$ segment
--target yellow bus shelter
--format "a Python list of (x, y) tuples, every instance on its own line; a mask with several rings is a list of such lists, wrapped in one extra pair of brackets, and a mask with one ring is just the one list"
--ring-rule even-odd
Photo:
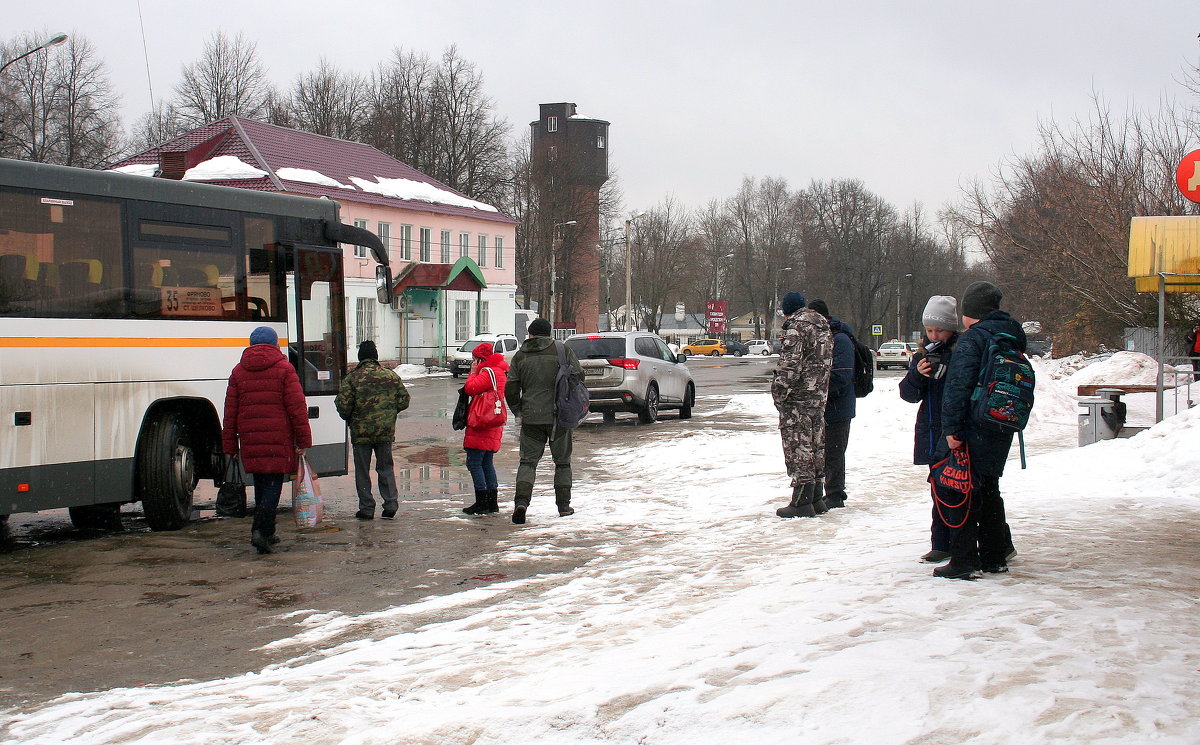
[(1162, 421), (1164, 406), (1164, 379), (1165, 301), (1167, 293), (1200, 293), (1200, 216), (1148, 216), (1131, 218), (1127, 276), (1134, 277), (1137, 292), (1158, 293), (1158, 368), (1156, 410), (1156, 421)]

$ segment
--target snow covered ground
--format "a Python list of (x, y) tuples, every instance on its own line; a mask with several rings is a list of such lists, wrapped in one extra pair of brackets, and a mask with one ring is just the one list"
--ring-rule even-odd
[(695, 428), (636, 447), (609, 447), (598, 455), (621, 478), (576, 485), (577, 515), (552, 519), (547, 496), (535, 497), (530, 524), (513, 530), (488, 563), (499, 571), (570, 551), (593, 557), (574, 572), (492, 582), (418, 603), (357, 617), (316, 610), (294, 612), (297, 635), (275, 645), (296, 650), (294, 660), (236, 678), (69, 695), (12, 719), (5, 743), (606, 743), (867, 743), (871, 744), (1200, 743), (1200, 699), (1197, 596), (1200, 585), (1200, 409), (1188, 410), (1135, 437), (1077, 448), (1074, 385), (1057, 363), (1039, 362), (1039, 407), (1027, 433), (1029, 470), (1011, 464), (1002, 484), (1018, 551), (1011, 573), (968, 582), (935, 579), (917, 559), (928, 547), (929, 500), (923, 467), (911, 466), (913, 406), (898, 400), (895, 378), (878, 380), (875, 393), (862, 401), (851, 433), (848, 507), (819, 518), (784, 521), (773, 516), (787, 491), (773, 409), (767, 394), (735, 395), (719, 413), (697, 418)]

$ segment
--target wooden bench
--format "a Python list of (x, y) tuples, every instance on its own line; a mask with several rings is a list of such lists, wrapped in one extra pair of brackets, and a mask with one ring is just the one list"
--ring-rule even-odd
[[(1095, 396), (1100, 389), (1109, 389), (1118, 390), (1124, 393), (1134, 393), (1157, 392), (1157, 386), (1153, 384), (1129, 384), (1125, 385), (1115, 384), (1087, 384), (1077, 386), (1077, 395), (1082, 396)], [(1165, 391), (1170, 389), (1174, 386), (1166, 386)]]

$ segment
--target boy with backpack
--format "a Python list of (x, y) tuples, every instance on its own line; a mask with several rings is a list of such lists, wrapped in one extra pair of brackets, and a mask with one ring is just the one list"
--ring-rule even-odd
[(942, 401), (941, 430), (950, 449), (966, 448), (970, 459), (971, 490), (965, 519), (960, 526), (951, 529), (948, 563), (934, 570), (934, 576), (953, 579), (974, 579), (984, 573), (1008, 572), (1007, 560), (1015, 555), (999, 485), (1016, 429), (1000, 429), (990, 426), (973, 413), (973, 400), (981, 372), (988, 364), (989, 351), (998, 337), (1023, 354), (1026, 347), (1026, 337), (1020, 323), (999, 307), (1003, 294), (993, 283), (981, 281), (970, 284), (963, 295), (961, 307), (963, 326), (967, 329), (959, 337), (945, 379)]
[(548, 443), (555, 466), (553, 481), (556, 505), (560, 516), (568, 516), (574, 513), (571, 503), (572, 475), (571, 467), (572, 431), (579, 421), (560, 423), (559, 410), (560, 367), (570, 367), (578, 378), (578, 388), (582, 388), (582, 368), (574, 352), (564, 345), (552, 339), (550, 322), (539, 317), (529, 324), (528, 336), (511, 360), (505, 394), (510, 411), (521, 419), (520, 440), (520, 460), (517, 472), (512, 520), (513, 524), (524, 524), (527, 510), (530, 504), (537, 466)]

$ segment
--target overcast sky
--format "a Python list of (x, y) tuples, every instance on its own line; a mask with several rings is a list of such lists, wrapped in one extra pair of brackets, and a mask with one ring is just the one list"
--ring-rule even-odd
[[(1163, 97), (1195, 104), (1178, 82), (1184, 67), (1200, 62), (1200, 3), (1195, 0), (1071, 0), (810, 2), (609, 0), (600, 3), (569, 0), (407, 1), (141, 0), (150, 78), (156, 99), (170, 96), (183, 64), (195, 60), (213, 31), (242, 32), (254, 40), (275, 84), (285, 87), (324, 56), (346, 69), (366, 72), (398, 46), (435, 55), (452, 43), (484, 72), (487, 90), (517, 133), (536, 117), (541, 102), (574, 101), (583, 115), (610, 120), (611, 166), (619, 172), (628, 208), (648, 208), (670, 194), (691, 207), (733, 194), (744, 176), (781, 176), (798, 188), (814, 179), (855, 178), (902, 210), (919, 200), (931, 213), (958, 196), (960, 184), (989, 174), (1006, 155), (1031, 152), (1038, 119), (1086, 117), (1093, 92), (1101, 93), (1115, 110), (1156, 108)], [(126, 124), (151, 108), (137, 0), (6, 2), (4, 38), (40, 29), (81, 34), (92, 41), (121, 92)]]

